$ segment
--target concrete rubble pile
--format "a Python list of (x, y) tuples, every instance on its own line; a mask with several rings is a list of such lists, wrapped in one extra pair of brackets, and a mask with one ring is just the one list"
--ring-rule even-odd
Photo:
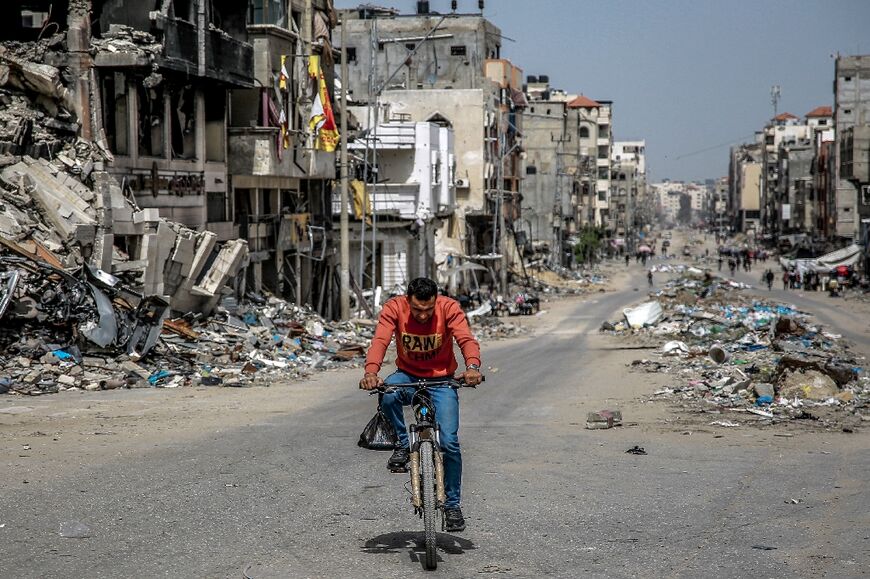
[[(529, 285), (540, 293), (555, 295), (565, 295), (584, 294), (593, 291), (603, 291), (602, 287), (609, 279), (600, 272), (594, 272), (574, 270), (559, 266), (546, 264), (542, 261), (538, 263), (531, 263), (526, 265), (526, 273), (529, 279)], [(518, 274), (517, 279), (522, 280), (523, 276)]]
[(657, 350), (653, 357), (633, 361), (629, 366), (640, 371), (675, 374), (674, 384), (655, 392), (651, 399), (678, 401), (692, 412), (741, 416), (741, 420), (711, 421), (715, 424), (764, 424), (803, 419), (824, 427), (840, 427), (850, 432), (855, 425), (870, 419), (870, 382), (863, 368), (863, 357), (854, 355), (840, 336), (828, 332), (791, 306), (754, 298), (740, 292), (744, 285), (687, 267), (683, 276), (668, 281), (662, 290), (651, 294), (653, 300), (625, 310), (623, 320), (604, 323), (601, 329)]
[[(0, 324), (0, 364), (4, 369), (0, 389), (36, 393), (72, 386), (107, 387), (130, 382), (132, 376), (151, 377), (149, 370), (139, 364), (159, 342), (164, 322), (177, 313), (206, 318), (227, 295), (248, 263), (248, 244), (238, 239), (219, 244), (215, 233), (194, 230), (161, 218), (157, 209), (140, 209), (106, 168), (114, 161), (102, 138), (93, 142), (79, 137), (79, 126), (66, 84), (72, 82), (61, 69), (42, 62), (53, 49), (63, 50), (64, 34), (37, 42), (0, 44)], [(118, 52), (151, 60), (158, 49), (151, 36), (122, 27), (114, 27), (94, 44), (97, 56)]]
[[(148, 311), (131, 310), (119, 327), (130, 344), (150, 343), (153, 348), (148, 356), (142, 358), (135, 347), (120, 355), (110, 342), (101, 349), (94, 341), (95, 336), (107, 341), (100, 332), (106, 328), (79, 322), (80, 318), (88, 319), (87, 286), (69, 274), (63, 281), (71, 290), (50, 299), (63, 300), (77, 299), (63, 313), (46, 305), (43, 311), (55, 314), (53, 319), (45, 319), (43, 324), (29, 324), (19, 322), (0, 331), (0, 392), (36, 395), (74, 389), (97, 390), (129, 387), (232, 386), (267, 385), (275, 381), (303, 377), (316, 370), (360, 365), (373, 331), (373, 323), (365, 320), (331, 325), (308, 308), (296, 306), (273, 297), (252, 296), (252, 301), (241, 304), (231, 297), (225, 298), (209, 318), (192, 315), (168, 320), (153, 304)], [(143, 324), (144, 331), (136, 332), (136, 322), (145, 314), (151, 322), (160, 318), (161, 324)], [(90, 272), (88, 285), (101, 284)], [(64, 275), (52, 269), (46, 273), (57, 278)], [(87, 335), (87, 340), (75, 340), (75, 333)], [(114, 295), (114, 303), (121, 301), (124, 296)]]
[(14, 162), (17, 155), (28, 155), (34, 157), (45, 157), (57, 155), (79, 131), (80, 125), (73, 112), (74, 108), (70, 93), (64, 86), (60, 70), (55, 67), (41, 63), (41, 57), (53, 41), (43, 41), (39, 43), (18, 43), (8, 42), (0, 45), (0, 167)]
[(503, 321), (498, 317), (489, 315), (481, 316), (469, 316), (469, 319), (473, 333), (478, 340), (487, 341), (510, 338), (522, 335), (528, 333), (528, 328), (521, 325)]

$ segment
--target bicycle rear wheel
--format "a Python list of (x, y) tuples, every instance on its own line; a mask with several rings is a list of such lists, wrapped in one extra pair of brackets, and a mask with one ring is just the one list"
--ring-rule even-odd
[(421, 478), (425, 552), (424, 567), (431, 570), (437, 569), (436, 533), (435, 529), (436, 519), (434, 478), (434, 463), (433, 446), (430, 441), (422, 441), (420, 446)]

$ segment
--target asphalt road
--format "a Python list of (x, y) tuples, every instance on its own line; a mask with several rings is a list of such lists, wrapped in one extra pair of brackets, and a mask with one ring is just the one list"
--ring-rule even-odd
[[(779, 438), (757, 430), (701, 431), (685, 437), (658, 421), (604, 431), (583, 430), (585, 414), (611, 399), (616, 404), (631, 398), (627, 384), (645, 378), (609, 368), (595, 333), (602, 320), (639, 297), (630, 288), (575, 307), (554, 329), (533, 338), (489, 344), (484, 349), (485, 366), (497, 367), (480, 390), (462, 392), (462, 439), (466, 465), (463, 504), (469, 527), (463, 534), (439, 534), (440, 560), (438, 577), (765, 577), (866, 576), (870, 567), (870, 499), (866, 485), (870, 467), (868, 435), (835, 433)], [(319, 401), (301, 411), (273, 413), (243, 428), (211, 429), (194, 440), (172, 441), (171, 429), (154, 433), (154, 444), (148, 452), (123, 452), (103, 463), (73, 462), (49, 479), (24, 483), (14, 469), (7, 470), (0, 505), (0, 577), (412, 577), (425, 575), (420, 563), (422, 522), (412, 515), (404, 486), (408, 478), (385, 472), (387, 454), (357, 449), (355, 442), (375, 403), (354, 387), (355, 374), (334, 373), (335, 380), (311, 392)], [(63, 538), (58, 533), (61, 523), (79, 520), (89, 527), (88, 538)], [(624, 453), (634, 444), (647, 449), (644, 457)], [(646, 285), (641, 268), (636, 267), (637, 282)]]

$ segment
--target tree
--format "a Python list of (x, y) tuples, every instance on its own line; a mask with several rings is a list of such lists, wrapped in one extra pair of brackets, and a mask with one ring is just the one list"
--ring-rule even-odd
[(597, 253), (601, 246), (602, 233), (601, 229), (591, 225), (587, 225), (583, 227), (578, 236), (578, 240), (574, 247), (574, 254), (577, 262), (587, 264), (594, 262)]

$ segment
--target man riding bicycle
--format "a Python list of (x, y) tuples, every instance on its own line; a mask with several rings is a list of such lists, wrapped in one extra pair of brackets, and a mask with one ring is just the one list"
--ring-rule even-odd
[[(454, 377), (458, 367), (453, 351), (453, 339), (460, 346), (467, 369), (458, 377), (473, 387), (481, 382), (479, 344), (472, 334), (465, 315), (456, 300), (439, 295), (436, 283), (428, 278), (416, 278), (409, 283), (406, 294), (389, 300), (381, 311), (373, 340), (366, 357), (365, 374), (359, 385), (361, 389), (372, 390), (382, 385), (399, 384), (428, 379)], [(447, 531), (456, 532), (466, 529), (460, 505), (462, 461), (458, 436), (459, 420), (458, 392), (452, 388), (432, 388), (430, 393), (440, 434), (440, 446), (443, 453), (446, 497), (444, 508)], [(408, 438), (402, 408), (411, 404), (414, 388), (406, 387), (382, 395), (381, 406), (384, 415), (393, 423), (399, 443), (386, 465), (391, 470), (403, 469), (410, 459)], [(395, 334), (397, 355), (396, 364), (398, 369), (384, 380), (378, 376), (388, 345)]]

